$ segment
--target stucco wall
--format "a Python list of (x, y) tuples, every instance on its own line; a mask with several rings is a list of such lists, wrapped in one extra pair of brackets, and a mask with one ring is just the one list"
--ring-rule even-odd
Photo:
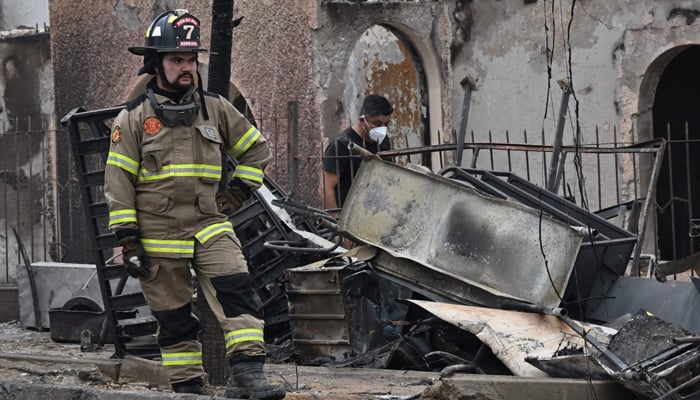
[(35, 33), (33, 29), (26, 32), (0, 38), (0, 244), (0, 283), (16, 282), (17, 266), (22, 264), (17, 237), (19, 237), (30, 260), (35, 261), (48, 259), (55, 249), (54, 245), (53, 225), (55, 221), (53, 191), (51, 175), (53, 159), (50, 152), (53, 140), (53, 76), (49, 47), (49, 35), (45, 33)]
[[(320, 154), (318, 137), (308, 134), (318, 126), (315, 85), (310, 76), (309, 20), (315, 13), (315, 1), (287, 0), (285, 7), (274, 1), (236, 1), (234, 17), (244, 16), (242, 23), (234, 30), (231, 79), (234, 86), (248, 101), (263, 133), (276, 148), (277, 158), (268, 169), (268, 173), (286, 187), (288, 118), (288, 103), (296, 101), (299, 105), (300, 154)], [(157, 1), (118, 1), (98, 2), (88, 7), (78, 1), (51, 2), (50, 7), (52, 34), (52, 51), (56, 73), (56, 105), (59, 118), (75, 107), (92, 109), (108, 107), (125, 102), (143, 80), (135, 75), (142, 60), (127, 51), (127, 46), (142, 45), (145, 29), (154, 17), (166, 9), (187, 8), (202, 21), (202, 41), (208, 48), (211, 25), (211, 2)], [(82, 219), (82, 208), (75, 199), (79, 191), (69, 173), (74, 160), (67, 158), (69, 142), (65, 130), (57, 152), (66, 156), (58, 160), (59, 180), (63, 185), (60, 202), (65, 221), (77, 221), (62, 227), (62, 241), (67, 242), (85, 242), (86, 233), (79, 223)], [(295, 198), (311, 202), (316, 198), (315, 180), (300, 182)], [(89, 249), (71, 248), (68, 261), (89, 258)], [(316, 162), (300, 161), (300, 176), (308, 176), (316, 167)], [(206, 64), (209, 58), (205, 54), (201, 61)]]
[[(612, 124), (621, 125), (621, 131), (632, 134), (631, 118), (636, 113), (641, 83), (650, 64), (666, 50), (678, 45), (698, 42), (699, 24), (687, 19), (679, 10), (690, 10), (688, 1), (616, 1), (594, 0), (578, 2), (569, 33), (570, 1), (563, 0), (551, 10), (551, 0), (527, 5), (520, 2), (498, 2), (476, 1), (471, 3), (474, 24), (471, 30), (471, 38), (455, 58), (455, 80), (470, 74), (477, 80), (478, 89), (473, 95), (471, 128), (483, 135), (489, 129), (497, 132), (522, 130), (537, 131), (543, 126), (551, 132), (556, 113), (549, 112), (547, 120), (543, 123), (548, 83), (552, 85), (550, 104), (558, 105), (562, 92), (548, 79), (546, 51), (547, 41), (553, 54), (551, 78), (555, 81), (568, 76), (568, 44), (571, 49), (571, 71), (574, 89), (580, 104), (580, 119), (584, 133), (590, 133), (596, 124), (604, 128), (604, 132), (611, 133)], [(453, 108), (457, 110), (459, 96), (454, 96)], [(550, 31), (545, 33), (545, 23)]]
[[(539, 143), (540, 132), (544, 132), (544, 144), (552, 144), (562, 93), (557, 84), (557, 80), (571, 77), (575, 96), (570, 99), (569, 113), (564, 135), (564, 145), (573, 145), (576, 120), (580, 123), (583, 143), (637, 142), (653, 138), (652, 111), (657, 82), (666, 65), (684, 46), (700, 43), (700, 23), (697, 19), (700, 4), (684, 1), (609, 1), (601, 0), (577, 1), (571, 22), (571, 0), (553, 1), (548, 0), (527, 4), (520, 2), (493, 2), (487, 1), (457, 2), (458, 9), (472, 21), (471, 26), (465, 25), (464, 45), (454, 48), (452, 105), (453, 115), (458, 115), (461, 106), (462, 90), (456, 82), (465, 77), (474, 78), (477, 88), (472, 94), (468, 131), (474, 131), (476, 141), (488, 141), (490, 133), (494, 141), (503, 142), (507, 131), (511, 141), (522, 142), (524, 130), (528, 132), (531, 143)], [(609, 172), (600, 178), (605, 188), (602, 201), (592, 201), (592, 209), (612, 205), (616, 200), (615, 181), (611, 178), (616, 167), (621, 179), (619, 192), (622, 201), (644, 196), (651, 163), (634, 164), (632, 158), (621, 157), (617, 165), (603, 165)], [(599, 179), (594, 175), (595, 161), (591, 159), (583, 162), (583, 170), (588, 172), (587, 183), (595, 183)], [(570, 173), (566, 183), (576, 188), (576, 177)], [(643, 177), (641, 181), (633, 181), (635, 172)], [(548, 70), (547, 55), (551, 58), (551, 75)], [(579, 115), (575, 114), (577, 100)]]
[(232, 81), (252, 106), (253, 113), (261, 122), (262, 131), (275, 147), (277, 156), (267, 172), (279, 183), (291, 191), (287, 176), (289, 155), (287, 137), (292, 134), (288, 122), (289, 102), (298, 102), (298, 124), (299, 140), (296, 151), (299, 156), (299, 187), (292, 197), (306, 203), (314, 203), (316, 199), (316, 181), (302, 178), (316, 175), (318, 157), (320, 153), (318, 105), (316, 88), (312, 73), (311, 33), (310, 28), (316, 12), (316, 0), (286, 0), (282, 2), (274, 0), (242, 1), (235, 1), (235, 16), (244, 16), (243, 22), (234, 30), (234, 47), (232, 55)]
[[(454, 5), (452, 1), (408, 1), (372, 2), (323, 1), (319, 8), (318, 23), (314, 28), (314, 71), (319, 89), (317, 98), (321, 105), (322, 137), (325, 143), (356, 118), (355, 109), (363, 96), (348, 96), (348, 94), (368, 94), (374, 87), (383, 88), (383, 93), (399, 107), (389, 134), (394, 148), (404, 148), (407, 142), (416, 147), (415, 138), (426, 138), (423, 144), (436, 144), (453, 141), (452, 122), (452, 112), (448, 95), (451, 87), (452, 67), (450, 61), (450, 47), (454, 39), (454, 24), (451, 16)], [(377, 46), (377, 51), (386, 51), (382, 58), (366, 51), (365, 57), (355, 57), (352, 53), (355, 44), (363, 41), (363, 34), (376, 25), (387, 27), (400, 38), (403, 56), (410, 52), (416, 60), (406, 59), (385, 71), (371, 71), (372, 59), (381, 60), (385, 57), (391, 58), (391, 47)], [(383, 80), (383, 82), (366, 82), (351, 73), (353, 69), (370, 69), (369, 80)], [(410, 72), (402, 82), (397, 81), (398, 77), (414, 68), (419, 74), (415, 76)], [(436, 153), (430, 160), (434, 169), (439, 169)], [(412, 113), (421, 119), (419, 124), (404, 113)], [(401, 133), (417, 128), (422, 131), (407, 135)], [(412, 157), (410, 162), (429, 161), (420, 157)], [(393, 84), (398, 87), (392, 89), (388, 88)], [(362, 64), (353, 65), (357, 61)]]

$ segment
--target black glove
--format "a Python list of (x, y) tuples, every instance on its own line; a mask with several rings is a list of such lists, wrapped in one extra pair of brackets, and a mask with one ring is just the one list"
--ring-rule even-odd
[(244, 183), (238, 179), (234, 179), (231, 183), (226, 191), (217, 193), (216, 200), (218, 211), (229, 216), (242, 207), (243, 204), (247, 201), (251, 194), (250, 188)]
[(138, 230), (129, 230), (120, 235), (118, 234), (120, 247), (122, 245), (122, 255), (124, 266), (131, 277), (144, 277), (148, 275), (149, 271), (148, 260), (140, 240), (140, 236)]

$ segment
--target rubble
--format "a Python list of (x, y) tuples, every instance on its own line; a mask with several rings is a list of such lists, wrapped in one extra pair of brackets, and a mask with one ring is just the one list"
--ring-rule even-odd
[[(355, 381), (354, 391), (373, 386), (366, 398), (460, 398), (497, 399), (519, 397), (588, 399), (594, 387), (597, 399), (636, 397), (651, 399), (685, 399), (700, 392), (700, 345), (695, 341), (700, 319), (672, 302), (681, 298), (695, 305), (700, 299), (692, 283), (675, 293), (668, 292), (672, 286), (648, 279), (623, 276), (630, 263), (639, 261), (638, 236), (510, 173), (452, 167), (435, 174), (422, 168), (404, 167), (371, 157), (364, 159), (337, 223), (323, 211), (295, 203), (269, 178), (246, 206), (231, 217), (265, 310), (266, 342), (271, 344), (272, 368), (286, 369), (289, 394), (313, 392), (292, 381), (301, 380), (300, 368), (332, 370)], [(99, 346), (82, 346), (86, 353), (109, 348), (104, 331), (112, 334), (114, 353), (123, 367), (128, 359), (146, 360), (141, 365), (157, 371), (158, 349), (153, 339), (156, 325), (146, 312), (137, 316), (131, 311), (145, 304), (140, 292), (124, 291), (128, 278), (113, 256), (114, 238), (104, 227), (105, 205), (98, 191), (108, 141), (103, 128), (120, 108), (88, 112), (74, 110), (63, 121), (69, 124), (89, 223), (95, 234), (96, 262), (107, 329), (97, 333)], [(651, 282), (670, 298), (655, 316), (637, 312), (641, 303), (660, 299), (638, 293)], [(391, 381), (383, 392), (367, 382), (365, 370), (376, 378), (381, 370)], [(404, 392), (393, 386), (398, 376), (411, 373), (417, 377)], [(340, 236), (351, 238), (359, 245), (348, 251), (336, 245)], [(156, 373), (146, 389), (163, 390)], [(639, 218), (646, 218), (649, 202), (645, 201)]]
[[(144, 373), (144, 365), (138, 368), (128, 359), (120, 360), (109, 357), (114, 353), (114, 345), (108, 344), (98, 351), (89, 353), (81, 352), (78, 344), (52, 342), (49, 332), (23, 329), (16, 321), (12, 323), (0, 323), (0, 399), (25, 400), (43, 398), (55, 400), (84, 399), (104, 400), (189, 399), (221, 398), (223, 387), (213, 386), (208, 387), (215, 397), (175, 394), (167, 387), (150, 380)], [(595, 390), (601, 400), (625, 399), (625, 393), (613, 382), (588, 382), (580, 380), (559, 380), (512, 377), (499, 375), (477, 375), (458, 373), (442, 378), (439, 373), (405, 370), (296, 366), (292, 364), (266, 364), (265, 372), (270, 377), (287, 383), (287, 400), (383, 400), (446, 399), (459, 398), (460, 393), (471, 393), (484, 399), (505, 399), (516, 398), (523, 393), (528, 393), (531, 400), (563, 398), (578, 400), (588, 399), (589, 390)], [(121, 365), (119, 377), (114, 380), (107, 366)]]
[[(354, 253), (394, 282), (428, 298), (433, 302), (408, 301), (477, 337), (516, 376), (565, 376), (588, 379), (614, 379), (643, 398), (685, 398), (700, 395), (698, 346), (688, 343), (671, 346), (672, 337), (688, 335), (666, 321), (657, 325), (668, 328), (661, 334), (633, 326), (640, 318), (630, 318), (617, 330), (607, 327), (576, 321), (567, 316), (569, 309), (584, 317), (595, 305), (606, 304), (604, 299), (566, 309), (557, 308), (568, 296), (594, 293), (610, 289), (627, 266), (619, 261), (630, 258), (634, 235), (615, 229), (601, 219), (560, 201), (548, 194), (550, 207), (542, 207), (540, 212), (509, 203), (508, 198), (514, 197), (526, 202), (530, 199), (523, 192), (513, 196), (499, 196), (517, 192), (493, 174), (481, 171), (469, 171), (487, 177), (487, 182), (474, 185), (489, 195), (483, 195), (470, 187), (458, 187), (425, 170), (404, 168), (373, 158), (366, 158), (356, 177), (340, 219), (339, 229), (354, 239), (375, 248)], [(580, 234), (586, 230), (558, 223), (548, 215), (557, 216), (565, 222), (586, 221), (588, 249), (599, 254), (594, 261), (585, 255)], [(478, 357), (462, 357), (448, 353), (456, 364), (452, 368), (484, 373)], [(591, 262), (599, 260), (601, 271), (608, 262), (606, 274), (585, 272)], [(534, 189), (508, 173), (508, 182)], [(643, 354), (630, 358), (627, 349), (643, 349)], [(543, 263), (548, 280), (539, 281), (538, 273)], [(568, 281), (574, 259), (576, 263), (575, 280)], [(554, 289), (549, 297), (533, 288)], [(426, 352), (413, 356), (414, 360), (428, 360)], [(537, 314), (517, 313), (496, 308), (510, 308)], [(568, 214), (558, 214), (555, 205), (564, 206)], [(527, 221), (534, 216), (540, 220), (538, 225)], [(538, 226), (538, 235), (532, 235), (532, 226)], [(536, 236), (537, 245), (527, 241)], [(562, 275), (563, 286), (556, 285)], [(630, 336), (628, 332), (637, 332), (640, 336)], [(348, 325), (360, 323), (349, 319)], [(467, 355), (475, 353), (461, 348)], [(399, 332), (402, 339), (409, 336)]]

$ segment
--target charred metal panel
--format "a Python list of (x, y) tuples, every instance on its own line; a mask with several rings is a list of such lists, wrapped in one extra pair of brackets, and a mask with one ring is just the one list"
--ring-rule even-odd
[(394, 324), (395, 321), (405, 320), (408, 310), (407, 306), (395, 300), (405, 298), (410, 298), (414, 295), (412, 290), (389, 279), (385, 279), (370, 263), (360, 264), (361, 269), (357, 270), (357, 266), (349, 267), (343, 281), (342, 287), (346, 313), (349, 323), (351, 342), (355, 353), (362, 355), (374, 349), (380, 348), (400, 337), (402, 329), (401, 324)]
[(583, 242), (573, 270), (574, 277), (563, 295), (565, 301), (572, 305), (569, 311), (578, 318), (584, 318), (579, 310), (589, 311), (598, 306), (601, 299), (619, 277), (624, 274), (637, 241), (638, 236), (607, 221), (603, 218), (579, 206), (512, 173), (450, 167), (442, 171), (443, 175), (465, 182), (488, 193), (497, 193), (500, 197), (517, 202), (541, 211), (564, 223), (596, 233)]
[(307, 364), (318, 364), (334, 361), (341, 361), (351, 355), (352, 351), (348, 323), (345, 317), (345, 307), (341, 292), (342, 271), (344, 267), (334, 267), (320, 268), (312, 266), (288, 269), (288, 280), (286, 286), (286, 291), (289, 304), (289, 316), (292, 333), (292, 342), (301, 362)]
[[(560, 303), (559, 293), (564, 292), (583, 238), (581, 234), (569, 226), (521, 204), (485, 196), (477, 191), (435, 174), (415, 171), (373, 158), (367, 158), (362, 163), (341, 214), (339, 228), (360, 241), (380, 248), (398, 258), (408, 259), (437, 274), (435, 279), (446, 277), (459, 280), (467, 287), (479, 288), (495, 295), (506, 295), (544, 306), (555, 307)], [(467, 289), (464, 300), (481, 304), (478, 298), (471, 298)]]
[(606, 364), (603, 359), (598, 361), (610, 372), (614, 379), (643, 398), (680, 400), (685, 399), (696, 399), (700, 397), (700, 346), (698, 337), (689, 337), (687, 331), (642, 310), (629, 320), (612, 339), (609, 346), (610, 351), (616, 353), (627, 365), (620, 370)]
[(569, 355), (550, 357), (526, 357), (525, 361), (529, 363), (548, 374), (550, 377), (579, 379), (583, 377), (589, 378), (595, 380), (611, 380), (610, 376), (591, 356), (580, 354)]
[[(564, 322), (558, 317), (525, 312), (520, 312), (416, 300), (406, 300), (425, 310), (438, 318), (474, 335), (485, 344), (490, 347), (493, 352), (509, 369), (515, 376), (545, 377), (544, 373), (526, 361), (526, 357), (535, 357), (553, 354), (560, 346), (567, 345), (581, 349), (584, 345), (584, 340)], [(596, 325), (586, 324), (586, 330), (589, 335), (600, 338), (608, 337), (615, 333), (615, 330)]]
[[(400, 337), (401, 328), (391, 322), (406, 318), (407, 306), (394, 301), (399, 298), (410, 298), (413, 291), (381, 277), (365, 262), (358, 261), (350, 262), (350, 256), (340, 256), (301, 267), (287, 270), (286, 292), (289, 305), (289, 317), (293, 347), (300, 363), (312, 365), (331, 363), (338, 365), (358, 362), (355, 358), (364, 356), (369, 352), (386, 350), (386, 346)], [(388, 358), (382, 357), (381, 363), (389, 362)]]
[(488, 307), (500, 308), (504, 299), (513, 298), (509, 294), (497, 291), (492, 288), (487, 287), (477, 282), (471, 281), (457, 275), (445, 273), (438, 269), (404, 257), (398, 257), (393, 253), (378, 249), (376, 256), (372, 261), (379, 271), (386, 274), (400, 284), (431, 300), (439, 302), (456, 303), (471, 305), (480, 305)]

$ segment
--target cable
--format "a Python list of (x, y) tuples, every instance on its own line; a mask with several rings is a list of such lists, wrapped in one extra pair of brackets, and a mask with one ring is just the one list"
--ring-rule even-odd
[[(567, 73), (571, 90), (571, 94), (574, 100), (574, 112), (575, 118), (574, 143), (575, 148), (574, 157), (574, 163), (578, 184), (581, 201), (581, 206), (589, 213), (590, 213), (587, 195), (585, 187), (585, 178), (583, 174), (583, 169), (580, 149), (581, 141), (580, 108), (580, 103), (574, 88), (572, 61), (572, 49), (570, 41), (572, 28), (575, 14), (576, 0), (572, 0), (565, 41), (567, 56)], [(574, 276), (576, 291), (576, 297), (581, 318), (585, 320), (585, 316), (577, 271), (574, 270)], [(595, 400), (597, 400), (597, 395), (593, 386), (591, 377), (590, 364), (587, 364), (588, 370), (587, 379), (589, 391)], [(599, 257), (594, 239), (590, 237), (591, 249), (598, 266), (600, 263)], [(587, 332), (583, 329), (584, 339)], [(588, 341), (584, 340), (584, 345), (587, 345)], [(587, 226), (590, 232), (591, 227)]]
[[(547, 76), (548, 76), (547, 83), (546, 100), (544, 109), (545, 109), (542, 123), (542, 127), (544, 130), (544, 124), (546, 120), (548, 113), (549, 102), (551, 94), (552, 66), (556, 36), (556, 30), (555, 26), (552, 35), (552, 48), (549, 47), (549, 27), (547, 23), (547, 0), (543, 1), (544, 19), (544, 24), (546, 44), (546, 48)], [(554, 2), (552, 2), (552, 17), (554, 14)], [(553, 19), (553, 27), (554, 25), (554, 16)]]
[[(538, 232), (539, 236), (538, 240), (540, 248), (540, 251), (543, 257), (544, 261), (545, 268), (547, 273), (550, 284), (554, 290), (560, 302), (563, 303), (564, 301), (553, 280), (549, 266), (548, 261), (546, 254), (544, 250), (542, 238), (542, 228), (543, 214), (544, 214), (542, 205), (540, 206)], [(539, 190), (538, 195), (539, 193), (538, 199), (541, 205), (542, 203), (542, 190)]]
[[(574, 164), (582, 208), (589, 212), (588, 199), (586, 193), (582, 168), (581, 153), (579, 149), (581, 142), (581, 135), (579, 101), (574, 88), (572, 64), (572, 50), (570, 40), (576, 5), (576, 0), (572, 0), (571, 5), (568, 24), (564, 33), (564, 14), (561, 0), (559, 0), (559, 7), (561, 27), (564, 36), (565, 52), (565, 64), (569, 86), (574, 102), (575, 126), (573, 130), (575, 148), (573, 164)], [(548, 109), (551, 91), (552, 68), (554, 52), (556, 45), (556, 31), (555, 0), (552, 0), (550, 11), (552, 20), (552, 48), (550, 53), (549, 40), (549, 27), (547, 21), (547, 0), (544, 0), (544, 11), (547, 57), (547, 94), (542, 126), (544, 127)], [(561, 303), (565, 303), (552, 278), (547, 258), (542, 241), (542, 230), (543, 208), (540, 206), (539, 227), (539, 237), (540, 249), (550, 283)], [(575, 294), (580, 316), (584, 319), (584, 313), (577, 271), (574, 267), (572, 275), (576, 289)], [(590, 364), (587, 379), (589, 389), (593, 398), (598, 399), (592, 384)], [(595, 246), (593, 235), (588, 235), (590, 238), (592, 251), (594, 252), (594, 259), (599, 261)], [(540, 192), (539, 200), (541, 205), (543, 200)], [(567, 113), (571, 112), (567, 104)], [(584, 340), (586, 334), (583, 329)], [(584, 347), (588, 342), (584, 341)], [(587, 226), (590, 232), (591, 227)]]

